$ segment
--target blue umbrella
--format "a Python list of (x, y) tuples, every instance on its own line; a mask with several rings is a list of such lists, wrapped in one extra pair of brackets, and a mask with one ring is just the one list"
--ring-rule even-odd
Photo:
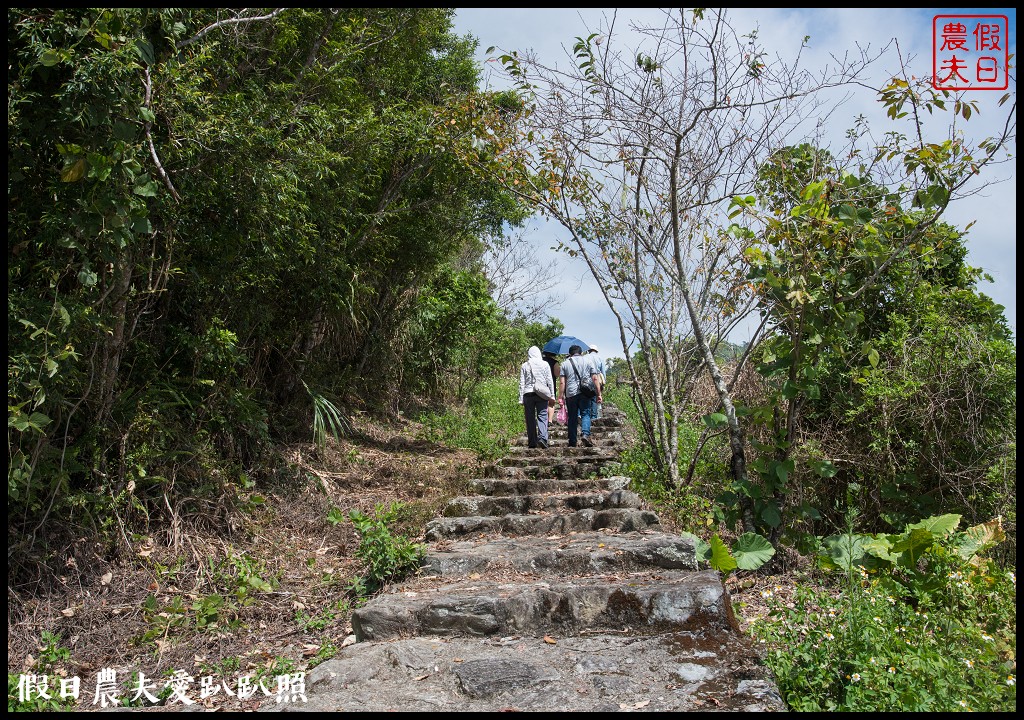
[(570, 347), (574, 345), (579, 345), (583, 353), (589, 351), (589, 346), (581, 340), (573, 336), (561, 335), (550, 340), (543, 346), (542, 350), (556, 355), (567, 355)]

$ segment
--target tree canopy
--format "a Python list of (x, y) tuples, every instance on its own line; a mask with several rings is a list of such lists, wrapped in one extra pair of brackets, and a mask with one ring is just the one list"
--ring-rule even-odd
[[(474, 40), (452, 34), (452, 10), (411, 8), (231, 10), (211, 8), (31, 9), (8, 10), (9, 188), (9, 513), (24, 529), (86, 491), (90, 502), (143, 518), (167, 488), (222, 486), (271, 438), (308, 432), (314, 397), (357, 406), (367, 394), (394, 407), (404, 387), (455, 393), (438, 378), (478, 376), (521, 352), (507, 330), (511, 321), (488, 299), (481, 269), (486, 240), (525, 217), (522, 206), (498, 184), (474, 172), (463, 158), (477, 138), (467, 131), (468, 115), (480, 115), (507, 101), (479, 90)], [(471, 342), (491, 349), (484, 367), (463, 349)], [(445, 338), (424, 336), (423, 330), (442, 320), (452, 323)]]

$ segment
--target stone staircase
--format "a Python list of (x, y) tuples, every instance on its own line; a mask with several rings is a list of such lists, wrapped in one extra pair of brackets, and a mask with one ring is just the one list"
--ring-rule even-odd
[(352, 615), (356, 641), (306, 677), (307, 702), (281, 709), (318, 711), (681, 710), (782, 711), (786, 709), (772, 680), (746, 639), (738, 633), (729, 598), (717, 572), (698, 570), (692, 541), (663, 532), (656, 514), (646, 510), (624, 476), (608, 475), (623, 444), (623, 413), (606, 404), (604, 417), (594, 423), (595, 448), (567, 448), (565, 427), (553, 426), (548, 450), (526, 448), (525, 435), (517, 440), (509, 455), (472, 484), (476, 495), (453, 498), (426, 530), (430, 549), (418, 576), (369, 601)]

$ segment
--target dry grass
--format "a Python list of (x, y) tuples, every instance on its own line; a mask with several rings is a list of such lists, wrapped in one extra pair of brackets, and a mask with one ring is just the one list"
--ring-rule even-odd
[[(330, 441), (322, 456), (313, 445), (293, 445), (282, 450), (295, 475), (294, 480), (271, 490), (257, 488), (266, 503), (233, 510), (220, 528), (197, 518), (179, 517), (176, 525), (131, 542), (131, 551), (114, 560), (101, 544), (80, 537), (57, 558), (63, 565), (52, 584), (8, 588), (8, 673), (38, 672), (42, 633), (53, 633), (70, 652), (70, 661), (57, 664), (56, 673), (82, 678), (81, 710), (91, 710), (97, 671), (113, 667), (126, 688), (133, 672), (142, 671), (151, 679), (173, 669), (187, 671), (197, 679), (207, 674), (234, 683), (239, 676), (287, 657), (298, 671), (350, 635), (351, 600), (345, 586), (361, 572), (353, 553), (360, 539), (346, 516), (351, 509), (370, 511), (378, 504), (407, 503), (400, 530), (415, 540), (446, 499), (457, 494), (480, 470), (475, 454), (416, 440), (417, 428), (411, 421), (388, 426), (356, 418), (357, 438)], [(271, 591), (252, 593), (253, 603), (243, 606), (232, 593), (232, 558), (236, 567), (249, 566), (274, 585)], [(191, 608), (214, 595), (221, 595), (236, 607), (223, 611), (216, 627), (197, 628)], [(177, 602), (185, 609), (185, 622), (170, 625), (159, 615)], [(242, 710), (242, 705), (218, 695), (217, 708)], [(328, 522), (330, 509), (341, 511), (342, 522)]]

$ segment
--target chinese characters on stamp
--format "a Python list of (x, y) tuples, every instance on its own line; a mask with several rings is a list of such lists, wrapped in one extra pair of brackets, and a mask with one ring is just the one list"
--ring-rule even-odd
[(1008, 18), (1004, 15), (936, 15), (933, 19), (933, 63), (932, 84), (935, 89), (953, 91), (988, 89), (993, 90), (1004, 90), (1008, 88), (1009, 34)]

